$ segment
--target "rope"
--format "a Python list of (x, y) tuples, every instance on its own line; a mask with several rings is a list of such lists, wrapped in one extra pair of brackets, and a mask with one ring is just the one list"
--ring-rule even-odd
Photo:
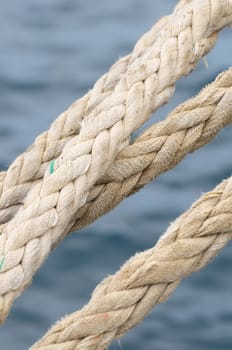
[(128, 146), (121, 152), (108, 172), (91, 191), (86, 203), (78, 214), (77, 219), (71, 231), (78, 230), (91, 223), (104, 214), (112, 209), (126, 197), (141, 189), (144, 185), (160, 175), (162, 173), (172, 168), (182, 160), (188, 153), (192, 152), (210, 142), (223, 127), (232, 123), (232, 67), (229, 70), (219, 75), (214, 82), (209, 85), (196, 97), (187, 101), (179, 106), (163, 121), (153, 125), (134, 141), (134, 143)]
[[(196, 150), (212, 140), (221, 128), (231, 123), (232, 114), (229, 101), (232, 99), (231, 91), (232, 79), (232, 69), (229, 70), (219, 75), (215, 81), (204, 89), (198, 96), (182, 104), (171, 113), (164, 121), (157, 123), (152, 126), (131, 144), (127, 146), (120, 153), (112, 166), (99, 182), (94, 187), (91, 191), (86, 203), (78, 214), (74, 225), (70, 231), (78, 230), (91, 223), (104, 214), (109, 211), (125, 198), (141, 188), (147, 183), (158, 176), (163, 172), (172, 168), (183, 159), (185, 155)], [(51, 161), (49, 170), (52, 174), (54, 171), (54, 165), (55, 161)]]
[[(21, 206), (26, 195), (35, 183), (41, 180), (50, 162), (54, 166), (54, 159), (60, 156), (65, 144), (75, 136), (79, 134), (81, 123), (84, 117), (90, 113), (97, 106), (112, 92), (119, 81), (122, 74), (126, 72), (136, 59), (141, 58), (147, 53), (157, 40), (160, 32), (166, 28), (171, 20), (171, 16), (164, 17), (148, 32), (139, 40), (131, 55), (122, 58), (112, 66), (108, 73), (101, 77), (96, 83), (92, 90), (84, 97), (78, 100), (74, 103), (63, 113), (55, 120), (48, 131), (38, 136), (33, 145), (16, 159), (9, 168), (7, 172), (0, 174), (0, 225), (6, 223), (14, 216)], [(179, 10), (191, 0), (183, 0), (177, 5)]]
[(0, 316), (1, 322), (5, 319), (9, 311), (14, 298), (20, 294), (31, 281), (32, 277), (52, 249), (64, 236), (74, 224), (77, 212), (85, 203), (94, 184), (105, 174), (120, 151), (125, 147), (132, 132), (138, 128), (146, 121), (150, 114), (169, 99), (173, 93), (175, 81), (192, 70), (203, 55), (208, 52), (215, 40), (215, 35), (218, 30), (232, 22), (232, 1), (200, 1), (196, 0), (177, 11), (168, 23), (167, 28), (163, 29), (155, 43), (142, 58), (138, 57), (129, 68), (127, 72), (122, 75), (113, 92), (103, 100), (91, 112), (83, 121), (79, 135), (66, 144), (61, 155), (55, 162), (53, 175), (47, 170), (43, 181), (32, 188), (25, 200), (24, 205), (15, 216), (7, 225), (0, 237), (0, 256), (4, 256), (4, 262), (0, 274), (1, 312)]
[(41, 341), (32, 346), (31, 350), (71, 349), (80, 350), (99, 350), (106, 349), (113, 339), (121, 337), (130, 329), (142, 321), (154, 306), (165, 301), (178, 285), (183, 278), (205, 266), (232, 238), (232, 215), (231, 211), (232, 201), (232, 177), (219, 184), (212, 192), (205, 194), (186, 212), (173, 222), (154, 247), (136, 255), (129, 259), (116, 274), (105, 279), (96, 288), (89, 303), (82, 309), (64, 318), (51, 328)]

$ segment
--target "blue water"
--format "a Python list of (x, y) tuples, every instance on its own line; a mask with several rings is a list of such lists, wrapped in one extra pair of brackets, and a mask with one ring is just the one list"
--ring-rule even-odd
[[(135, 42), (160, 16), (170, 13), (176, 1), (130, 0), (100, 0), (96, 2), (89, 0), (22, 0), (18, 1), (0, 1), (0, 165), (3, 170), (29, 145), (38, 134), (48, 128), (51, 122), (73, 101), (87, 92), (98, 78), (107, 71), (115, 60), (131, 51)], [(80, 232), (67, 237), (51, 255), (34, 278), (33, 283), (15, 303), (9, 318), (0, 330), (0, 349), (9, 350), (27, 349), (59, 318), (83, 306), (88, 300), (94, 287), (103, 278), (116, 271), (126, 259), (136, 252), (151, 247), (172, 220), (189, 207), (202, 193), (211, 189), (220, 181), (231, 174), (232, 129), (228, 127), (209, 145), (189, 156), (174, 169), (160, 177), (141, 191), (123, 202), (112, 212)], [(164, 350), (221, 350), (232, 349), (232, 281), (229, 267), (231, 260), (230, 246), (224, 249), (214, 262), (205, 269), (186, 279), (165, 304), (158, 306), (143, 323), (128, 333), (121, 341), (121, 349), (118, 341), (111, 345), (110, 350), (124, 349), (129, 350), (147, 349)], [(177, 85), (176, 93), (170, 104), (156, 113), (161, 119), (177, 104), (195, 94), (221, 71), (230, 66), (232, 57), (231, 28), (220, 33), (220, 39), (212, 52), (207, 58), (209, 69), (202, 61), (190, 77), (182, 79)]]

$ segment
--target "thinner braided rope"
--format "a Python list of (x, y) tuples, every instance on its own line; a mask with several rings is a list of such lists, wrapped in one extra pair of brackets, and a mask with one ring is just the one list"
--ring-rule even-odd
[(229, 178), (216, 187), (213, 191), (204, 195), (186, 212), (179, 217), (168, 229), (153, 248), (137, 254), (128, 260), (116, 274), (105, 279), (96, 288), (89, 303), (82, 309), (64, 318), (51, 328), (41, 341), (32, 346), (31, 350), (50, 350), (54, 349), (71, 350), (99, 350), (106, 349), (113, 339), (121, 336), (144, 319), (154, 306), (165, 301), (178, 285), (183, 278), (205, 266), (232, 238), (232, 214), (231, 210), (232, 202), (232, 178)]
[[(65, 234), (74, 223), (77, 210), (84, 204), (92, 187), (107, 170), (119, 151), (125, 144), (132, 131), (139, 127), (147, 118), (151, 111), (157, 109), (162, 103), (166, 102), (173, 92), (173, 85), (176, 79), (193, 69), (199, 59), (208, 49), (209, 36), (216, 30), (232, 21), (232, 1), (219, 2), (210, 1), (210, 9), (206, 5), (201, 13), (202, 2), (194, 1), (191, 5), (185, 7), (178, 15), (178, 21), (169, 25), (170, 38), (151, 49), (142, 61), (142, 71), (140, 59), (136, 60), (131, 70), (121, 78), (113, 93), (100, 104), (82, 125), (79, 136), (68, 144), (63, 150), (62, 157), (57, 160), (55, 173), (51, 176), (47, 174), (42, 183), (36, 186), (30, 191), (23, 208), (8, 225), (0, 237), (0, 253), (5, 256), (5, 263), (0, 274), (1, 306), (1, 320), (5, 318), (14, 299), (30, 282), (33, 275), (49, 253), (51, 249)], [(176, 51), (182, 34), (190, 41), (191, 50), (185, 50), (177, 55)], [(197, 48), (198, 55), (192, 51), (192, 47)], [(110, 108), (106, 115), (105, 108)], [(97, 114), (100, 117), (96, 123)], [(189, 29), (191, 33), (191, 38), (189, 38)], [(105, 149), (111, 151), (106, 154)], [(205, 20), (206, 14), (209, 21)], [(204, 15), (204, 21), (200, 13)], [(171, 71), (167, 70), (167, 64)], [(207, 5), (208, 1), (203, 2)]]
[(107, 173), (91, 191), (86, 203), (78, 213), (75, 224), (71, 230), (79, 229), (91, 223), (104, 214), (113, 208), (125, 198), (137, 191), (147, 183), (166, 171), (172, 168), (182, 160), (187, 154), (196, 150), (212, 140), (215, 136), (223, 127), (232, 123), (232, 68), (227, 71), (219, 75), (214, 82), (209, 85), (196, 97), (182, 104), (178, 107), (162, 122), (156, 123), (147, 130), (130, 145), (120, 152), (114, 163)]

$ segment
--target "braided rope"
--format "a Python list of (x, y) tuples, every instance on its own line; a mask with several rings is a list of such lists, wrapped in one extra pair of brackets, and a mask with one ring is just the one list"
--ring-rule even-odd
[(5, 259), (4, 264), (0, 273), (1, 311), (0, 320), (4, 320), (8, 313), (14, 298), (19, 295), (30, 282), (33, 275), (42, 263), (54, 245), (58, 243), (75, 222), (76, 212), (84, 205), (92, 187), (107, 171), (119, 152), (127, 143), (131, 133), (142, 125), (151, 113), (168, 100), (173, 93), (175, 81), (181, 76), (190, 72), (204, 54), (208, 52), (215, 40), (215, 32), (232, 21), (232, 1), (224, 0), (219, 3), (215, 0), (207, 1), (201, 1), (195, 0), (176, 13), (156, 42), (144, 56), (137, 59), (121, 77), (113, 92), (102, 101), (83, 121), (79, 135), (66, 144), (61, 155), (55, 163), (55, 172), (51, 175), (47, 171), (44, 179), (29, 192), (23, 207), (9, 223), (4, 230), (0, 237), (0, 253)]
[(192, 152), (210, 142), (223, 127), (232, 123), (232, 67), (229, 70), (219, 75), (214, 82), (203, 89), (199, 95), (194, 98), (187, 101), (179, 106), (163, 121), (154, 124), (139, 137), (130, 145), (124, 148), (120, 153), (112, 166), (99, 182), (91, 191), (86, 203), (78, 214), (76, 221), (71, 231), (77, 230), (91, 223), (104, 214), (113, 208), (124, 199), (164, 172), (172, 168), (182, 160), (188, 153)]
[(131, 144), (127, 146), (120, 153), (112, 166), (99, 182), (94, 187), (91, 191), (86, 203), (79, 212), (74, 225), (70, 231), (78, 230), (91, 223), (114, 207), (125, 198), (141, 188), (148, 182), (160, 175), (163, 172), (172, 168), (183, 159), (185, 155), (201, 147), (212, 140), (219, 130), (231, 123), (232, 116), (230, 107), (232, 78), (232, 69), (231, 69), (219, 75), (215, 81), (204, 89), (198, 96), (182, 104), (169, 115), (166, 120), (155, 124), (147, 130)]
[(32, 346), (31, 350), (47, 350), (52, 349), (99, 350), (106, 349), (113, 339), (121, 336), (144, 319), (154, 306), (165, 301), (178, 285), (183, 278), (205, 266), (232, 238), (232, 215), (231, 211), (232, 201), (232, 177), (221, 183), (212, 191), (202, 196), (192, 207), (173, 222), (165, 233), (154, 247), (136, 255), (129, 259), (116, 274), (105, 279), (96, 288), (89, 303), (82, 309), (64, 318), (51, 328), (41, 341)]
[[(10, 220), (16, 213), (21, 206), (26, 195), (33, 185), (37, 183), (44, 175), (46, 169), (51, 161), (60, 156), (65, 144), (75, 136), (79, 134), (81, 123), (84, 118), (112, 92), (119, 81), (122, 74), (124, 74), (138, 57), (143, 57), (155, 43), (161, 31), (165, 29), (172, 16), (164, 17), (154, 25), (154, 27), (139, 40), (131, 55), (122, 58), (113, 65), (110, 70), (97, 81), (93, 88), (87, 95), (73, 103), (71, 106), (54, 121), (49, 130), (37, 137), (33, 145), (32, 145), (12, 163), (7, 172), (0, 173), (0, 225), (2, 225)], [(182, 0), (178, 5), (177, 10), (183, 8), (190, 0)]]

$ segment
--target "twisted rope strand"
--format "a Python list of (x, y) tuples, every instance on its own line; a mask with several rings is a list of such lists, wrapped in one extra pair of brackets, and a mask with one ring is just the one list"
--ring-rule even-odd
[[(133, 131), (140, 127), (154, 110), (166, 102), (173, 95), (175, 81), (181, 76), (190, 72), (204, 54), (208, 51), (215, 39), (215, 31), (232, 22), (232, 1), (224, 0), (218, 5), (217, 0), (201, 1), (196, 0), (177, 12), (165, 31), (165, 41), (160, 34), (156, 43), (142, 59), (138, 58), (121, 78), (114, 91), (101, 102), (83, 121), (79, 135), (66, 144), (60, 157), (56, 161), (54, 174), (50, 175), (47, 171), (42, 182), (37, 185), (29, 192), (24, 205), (6, 227), (0, 237), (0, 254), (6, 258), (0, 273), (0, 302), (1, 308), (0, 321), (4, 320), (9, 312), (13, 299), (21, 293), (31, 281), (32, 277), (55, 245), (60, 241), (74, 224), (76, 213), (85, 203), (91, 189), (98, 180), (109, 168), (119, 152), (123, 149)], [(184, 41), (186, 50), (180, 51)]]
[[(131, 55), (123, 57), (112, 66), (109, 71), (98, 80), (91, 91), (86, 95), (72, 104), (71, 106), (54, 121), (49, 130), (37, 137), (33, 145), (16, 159), (9, 168), (7, 172), (0, 173), (0, 225), (4, 224), (12, 218), (20, 208), (27, 193), (44, 175), (46, 169), (51, 161), (60, 156), (65, 144), (79, 133), (82, 120), (112, 92), (119, 81), (122, 74), (124, 74), (138, 57), (142, 58), (150, 49), (154, 44), (161, 32), (166, 28), (168, 23), (171, 19), (171, 16), (164, 17), (156, 23), (152, 29), (144, 35), (138, 42)], [(182, 0), (178, 5), (179, 10), (185, 6), (191, 0)], [(0, 226), (1, 232), (4, 226)]]
[(129, 259), (116, 274), (105, 279), (96, 288), (89, 303), (82, 309), (64, 318), (49, 330), (42, 340), (32, 346), (31, 350), (63, 349), (68, 350), (106, 349), (113, 339), (120, 337), (143, 320), (146, 315), (158, 304), (165, 301), (178, 285), (183, 278), (205, 266), (232, 238), (232, 215), (231, 211), (232, 201), (232, 177), (221, 183), (212, 191), (204, 195), (192, 205), (192, 207), (171, 224), (167, 230), (154, 247), (136, 255)]
[(188, 153), (192, 152), (210, 142), (223, 127), (232, 123), (232, 68), (218, 76), (215, 81), (203, 89), (199, 95), (194, 98), (187, 101), (179, 106), (164, 120), (153, 125), (140, 136), (130, 145), (124, 148), (117, 157), (113, 165), (94, 187), (90, 193), (86, 203), (78, 214), (76, 221), (71, 231), (78, 230), (91, 223), (104, 214), (113, 208), (124, 199), (164, 172), (172, 168), (180, 162)]

